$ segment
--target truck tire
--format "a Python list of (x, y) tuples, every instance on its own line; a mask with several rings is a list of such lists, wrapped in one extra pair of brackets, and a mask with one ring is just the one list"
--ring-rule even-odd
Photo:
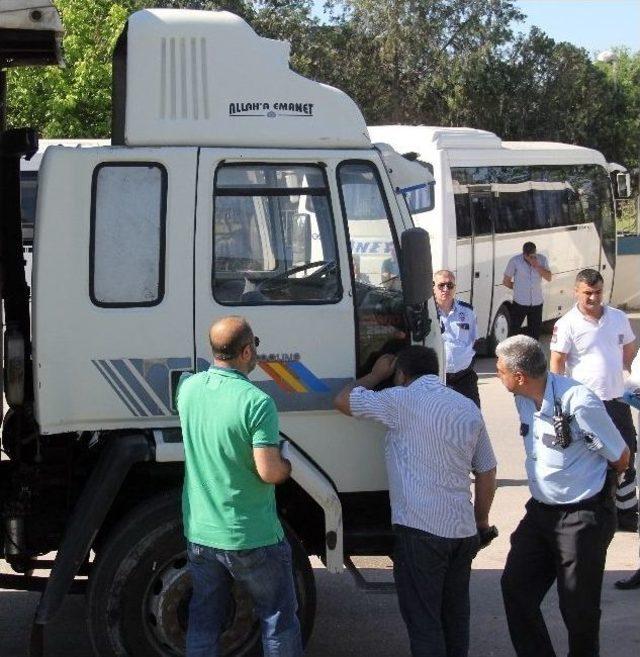
[(495, 350), (498, 344), (511, 335), (511, 319), (509, 310), (506, 304), (502, 304), (496, 313), (492, 324), (490, 333), (487, 342), (487, 355), (491, 356), (495, 354)]
[[(97, 657), (181, 657), (184, 653), (191, 584), (188, 572), (179, 494), (171, 493), (151, 498), (125, 517), (113, 531), (97, 555), (89, 579), (87, 610), (89, 634)], [(235, 585), (228, 623), (222, 639), (223, 657), (257, 657), (262, 654), (259, 622), (253, 612), (253, 603), (245, 590)], [(311, 633), (315, 614), (316, 596), (314, 576), (309, 560), (300, 542), (291, 532), (287, 531), (292, 550), (299, 616), (305, 644)]]

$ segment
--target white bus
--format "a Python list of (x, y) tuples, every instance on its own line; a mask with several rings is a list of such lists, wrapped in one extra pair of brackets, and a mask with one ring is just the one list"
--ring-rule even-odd
[(25, 263), (25, 274), (27, 282), (31, 286), (33, 241), (36, 212), (36, 206), (38, 179), (38, 174), (43, 155), (48, 147), (56, 145), (71, 147), (92, 147), (110, 145), (110, 140), (90, 139), (40, 139), (37, 152), (29, 159), (21, 158), (20, 165), (20, 202), (23, 244), (23, 251)]
[(433, 203), (420, 203), (431, 210), (414, 209), (414, 222), (430, 233), (434, 270), (445, 268), (456, 272), (459, 297), (473, 304), (478, 317), (479, 336), (485, 338), (489, 350), (508, 335), (512, 294), (502, 283), (504, 270), (510, 257), (521, 252), (524, 241), (534, 241), (539, 252), (547, 256), (554, 277), (550, 283), (543, 283), (544, 298), (543, 321), (553, 320), (567, 311), (573, 304), (573, 284), (576, 273), (587, 266), (599, 270), (605, 281), (605, 300), (609, 299), (613, 284), (616, 253), (616, 232), (612, 188), (606, 159), (598, 151), (573, 145), (545, 142), (507, 142), (490, 132), (467, 128), (382, 126), (369, 128), (373, 141), (388, 143), (401, 153), (413, 153), (432, 170), (435, 180)]

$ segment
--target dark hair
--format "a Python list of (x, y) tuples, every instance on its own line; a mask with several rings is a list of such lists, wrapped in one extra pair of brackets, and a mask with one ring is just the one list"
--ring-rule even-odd
[(438, 375), (439, 371), (439, 366), (438, 357), (434, 349), (427, 347), (416, 345), (412, 345), (404, 348), (398, 353), (396, 367), (404, 373), (408, 378), (416, 378), (425, 375)]
[(577, 275), (575, 281), (576, 285), (582, 282), (589, 286), (593, 286), (599, 283), (604, 283), (603, 277), (601, 275), (597, 270), (589, 268), (580, 271)]
[(211, 341), (211, 346), (214, 357), (219, 360), (232, 360), (238, 357), (241, 353), (245, 346), (252, 343), (254, 339), (252, 328), (244, 318), (237, 316), (230, 316), (229, 318), (240, 320), (236, 329), (232, 334), (227, 342), (222, 344), (218, 344)]
[(522, 248), (523, 254), (528, 255), (530, 255), (536, 252), (536, 247), (535, 243), (529, 241), (524, 243)]

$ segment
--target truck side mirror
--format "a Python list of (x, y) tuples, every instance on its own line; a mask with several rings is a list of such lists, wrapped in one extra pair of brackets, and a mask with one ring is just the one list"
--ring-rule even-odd
[(432, 294), (432, 281), (433, 275), (429, 234), (422, 228), (412, 228), (404, 231), (401, 236), (402, 255), (401, 260), (402, 284), (407, 318), (414, 342), (423, 342), (430, 330), (430, 322), (427, 303)]
[(401, 259), (402, 271), (402, 284), (406, 306), (418, 306), (426, 303), (432, 294), (432, 281), (433, 275), (429, 234), (423, 228), (411, 228), (404, 231), (401, 236), (401, 243), (402, 255)]
[(630, 173), (616, 173), (616, 186), (617, 198), (629, 198), (631, 195), (631, 188)]

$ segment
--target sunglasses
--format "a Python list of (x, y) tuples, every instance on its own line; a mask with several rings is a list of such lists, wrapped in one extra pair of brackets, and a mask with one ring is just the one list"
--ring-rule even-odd
[[(258, 346), (259, 348), (260, 343), (260, 339), (258, 336), (254, 336), (253, 344), (257, 350)], [(251, 345), (251, 342), (243, 346), (243, 348), (247, 346)]]
[(436, 287), (441, 290), (447, 289), (452, 290), (455, 286), (455, 284), (451, 282), (446, 282), (444, 283), (437, 283)]

